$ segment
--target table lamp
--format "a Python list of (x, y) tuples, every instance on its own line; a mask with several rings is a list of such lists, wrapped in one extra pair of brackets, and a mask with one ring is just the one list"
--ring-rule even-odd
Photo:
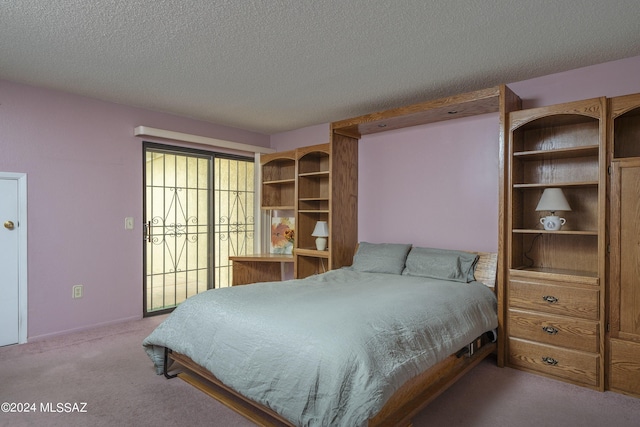
[(557, 231), (566, 223), (566, 220), (556, 215), (556, 211), (572, 211), (561, 189), (559, 188), (546, 188), (543, 192), (535, 211), (549, 211), (551, 215), (541, 218), (539, 223), (543, 224), (545, 230)]
[(328, 230), (328, 226), (326, 221), (317, 221), (314, 229), (312, 233), (312, 236), (316, 237), (316, 246), (317, 250), (321, 251), (326, 249), (327, 245)]

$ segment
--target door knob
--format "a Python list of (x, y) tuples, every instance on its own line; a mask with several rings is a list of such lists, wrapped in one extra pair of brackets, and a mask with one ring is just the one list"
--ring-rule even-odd
[(5, 221), (4, 224), (4, 226), (6, 229), (13, 230), (15, 227), (14, 223), (11, 221)]

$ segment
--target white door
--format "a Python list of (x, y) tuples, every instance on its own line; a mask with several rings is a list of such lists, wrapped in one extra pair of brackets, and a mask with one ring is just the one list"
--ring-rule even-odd
[(0, 302), (0, 346), (19, 343), (20, 333), (19, 270), (19, 236), (18, 229), (19, 225), (18, 180), (12, 179), (0, 179)]

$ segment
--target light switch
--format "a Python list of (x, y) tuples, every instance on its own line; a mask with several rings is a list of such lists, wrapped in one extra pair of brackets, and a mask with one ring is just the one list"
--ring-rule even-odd
[(132, 217), (126, 217), (125, 220), (125, 229), (130, 230), (132, 230), (134, 227), (134, 218)]

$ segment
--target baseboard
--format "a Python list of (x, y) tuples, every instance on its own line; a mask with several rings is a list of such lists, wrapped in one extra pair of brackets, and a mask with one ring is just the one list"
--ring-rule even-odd
[(27, 337), (27, 343), (29, 343), (43, 340), (70, 334), (74, 333), (83, 332), (103, 327), (116, 325), (117, 324), (133, 321), (142, 320), (142, 315), (138, 315), (136, 316), (128, 317), (100, 323), (93, 324), (51, 333), (34, 336)]

